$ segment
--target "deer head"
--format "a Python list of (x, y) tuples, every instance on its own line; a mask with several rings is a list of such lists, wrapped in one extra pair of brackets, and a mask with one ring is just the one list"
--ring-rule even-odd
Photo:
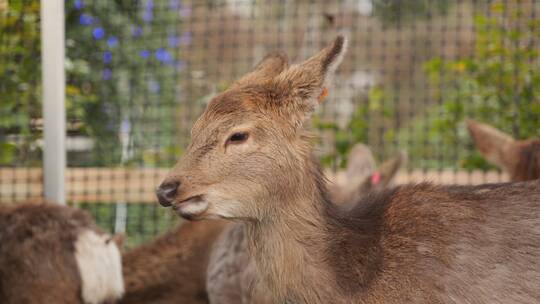
[(513, 148), (515, 141), (513, 137), (488, 125), (472, 120), (467, 120), (467, 127), (474, 141), (477, 148), (484, 157), (490, 162), (500, 167), (500, 168), (508, 170), (514, 165), (512, 160), (517, 158), (513, 154)]
[(356, 144), (350, 152), (348, 162), (347, 168), (344, 175), (346, 178), (346, 184), (342, 180), (340, 187), (332, 187), (329, 189), (334, 202), (340, 204), (349, 204), (352, 208), (365, 195), (371, 191), (377, 190), (381, 190), (389, 186), (399, 170), (406, 164), (407, 156), (405, 152), (401, 152), (393, 158), (387, 160), (377, 168), (372, 152), (365, 144)]
[(156, 192), (160, 202), (164, 206), (173, 205), (178, 214), (188, 219), (223, 218), (260, 220), (282, 209), (289, 199), (315, 190), (305, 182), (305, 176), (315, 175), (311, 157), (311, 137), (304, 126), (326, 92), (326, 88), (346, 49), (346, 40), (340, 35), (332, 44), (302, 63), (289, 67), (285, 56), (281, 54), (269, 55), (250, 73), (239, 80), (228, 89), (214, 97), (192, 128), (191, 142), (182, 158), (167, 176)]
[(480, 152), (488, 161), (502, 169), (507, 171), (513, 181), (522, 181), (540, 178), (540, 140), (536, 139), (522, 140), (515, 140), (512, 136), (501, 131), (491, 126), (472, 120), (467, 120), (467, 126), (477, 148)]

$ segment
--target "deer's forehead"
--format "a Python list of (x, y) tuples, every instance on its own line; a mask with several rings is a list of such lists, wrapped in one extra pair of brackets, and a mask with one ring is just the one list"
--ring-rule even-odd
[(246, 103), (249, 96), (240, 92), (236, 90), (224, 92), (214, 97), (208, 105), (205, 111), (204, 115), (210, 118), (214, 117), (218, 117), (232, 115), (243, 112), (247, 110)]
[(248, 120), (255, 120), (267, 117), (271, 113), (268, 113), (268, 99), (264, 88), (258, 87), (254, 88), (253, 87), (240, 90), (233, 90), (224, 92), (213, 98), (196, 124), (202, 126), (217, 122), (224, 125), (239, 123)]
[(212, 139), (216, 138), (221, 133), (233, 127), (235, 123), (235, 119), (232, 117), (225, 117), (213, 116), (213, 117), (203, 114), (196, 122), (193, 127), (191, 132), (193, 141), (198, 141), (206, 139), (204, 138)]
[(284, 98), (284, 94), (280, 88), (270, 84), (260, 84), (258, 85), (254, 85), (244, 86), (237, 88), (230, 89), (217, 95), (209, 104), (205, 112), (208, 115), (220, 116), (238, 113), (259, 113), (270, 108), (272, 105), (279, 105)]
[(204, 140), (205, 138), (214, 139), (227, 133), (232, 131), (238, 127), (245, 126), (258, 125), (257, 116), (245, 111), (237, 111), (239, 112), (221, 113), (205, 113), (197, 120), (192, 129), (192, 136), (193, 140)]

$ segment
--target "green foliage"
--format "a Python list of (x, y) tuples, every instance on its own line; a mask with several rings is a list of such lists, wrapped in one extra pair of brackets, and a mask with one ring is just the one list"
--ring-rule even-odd
[(369, 92), (368, 101), (360, 99), (360, 105), (353, 114), (350, 122), (343, 129), (333, 123), (315, 120), (315, 126), (324, 133), (328, 131), (334, 132), (335, 149), (321, 156), (324, 165), (342, 167), (346, 165), (346, 156), (352, 146), (357, 142), (370, 142), (369, 133), (376, 123), (385, 130), (381, 135), (385, 143), (397, 141), (409, 154), (409, 163), (411, 167), (437, 169), (462, 167), (468, 169), (487, 169), (492, 168), (474, 147), (465, 126), (465, 118), (472, 118), (491, 124), (519, 138), (526, 138), (540, 135), (540, 102), (538, 98), (540, 91), (540, 56), (535, 42), (540, 36), (540, 21), (523, 18), (518, 6), (507, 7), (498, 2), (491, 5), (489, 17), (479, 16), (475, 17), (476, 33), (476, 43), (472, 55), (467, 58), (455, 60), (446, 60), (442, 58), (434, 58), (423, 65), (428, 78), (433, 98), (439, 102), (424, 109), (412, 109), (418, 112), (417, 117), (394, 129), (384, 122), (396, 112), (393, 106), (396, 92), (387, 85), (374, 86)]
[(20, 1), (9, 1), (8, 9), (0, 12), (0, 92), (2, 100), (0, 104), (0, 165), (31, 165), (39, 163), (40, 150), (35, 143), (40, 136), (38, 128), (41, 115), (41, 104), (40, 100), (41, 94), (41, 73), (40, 66), (35, 62), (40, 59), (39, 1), (31, 1), (27, 4)]
[[(374, 86), (370, 91), (367, 97), (362, 98), (355, 104), (359, 104), (352, 114), (348, 123), (343, 127), (338, 126), (335, 122), (321, 120), (318, 116), (313, 120), (314, 127), (322, 133), (329, 132), (333, 135), (333, 150), (321, 156), (321, 162), (324, 166), (344, 168), (347, 164), (347, 156), (352, 147), (357, 143), (364, 143), (368, 142), (370, 123), (369, 116), (378, 116), (383, 122), (391, 117), (393, 110), (390, 103), (384, 102), (393, 98), (381, 86)], [(393, 136), (393, 131), (391, 130), (385, 134), (390, 141)]]
[(182, 62), (178, 60), (176, 55), (181, 39), (190, 39), (190, 37), (180, 38), (181, 15), (178, 10), (170, 8), (171, 1), (160, 0), (134, 1), (69, 1), (66, 6), (66, 41), (68, 62), (67, 101), (69, 122), (81, 122), (73, 132), (94, 138), (94, 146), (90, 160), (76, 165), (106, 166), (120, 164), (153, 166), (163, 162), (170, 163), (171, 152), (179, 149), (173, 146), (176, 125), (175, 114), (179, 110), (176, 102), (179, 72)]
[[(179, 217), (169, 210), (160, 207), (155, 204), (135, 203), (129, 203), (127, 206), (127, 220), (125, 233), (127, 237), (127, 243), (124, 244), (128, 248), (132, 248), (145, 242), (151, 240), (154, 236), (166, 231), (179, 222)], [(111, 232), (115, 231), (116, 204), (109, 202), (101, 203), (86, 203), (74, 204), (73, 206), (86, 210), (91, 213), (100, 227)]]
[(334, 137), (333, 149), (329, 152), (321, 156), (321, 164), (328, 167), (345, 167), (348, 153), (354, 144), (358, 142), (365, 142), (367, 134), (367, 124), (365, 120), (366, 108), (365, 106), (360, 106), (354, 112), (350, 121), (345, 128), (340, 128), (335, 122), (322, 120), (317, 117), (313, 120), (313, 124), (316, 129), (323, 134), (329, 131)]
[[(170, 163), (171, 151), (177, 151), (173, 138), (178, 107), (176, 101), (180, 69), (183, 63), (175, 57), (181, 43), (189, 43), (190, 33), (180, 33), (181, 17), (177, 9), (168, 9), (171, 1), (162, 0), (133, 2), (129, 1), (90, 1), (74, 0), (66, 2), (66, 109), (69, 136), (81, 136), (93, 139), (94, 147), (88, 156), (82, 158), (68, 157), (68, 164), (78, 166), (114, 165), (131, 163), (153, 165), (163, 162)], [(40, 163), (41, 150), (38, 141), (41, 137), (41, 81), (39, 16), (40, 10), (40, 0), (8, 1), (8, 7), (0, 12), (0, 91), (2, 95), (0, 106), (0, 165), (35, 165)], [(159, 126), (159, 137), (155, 129), (147, 131), (148, 124)], [(122, 136), (128, 140), (121, 143)]]
[[(440, 58), (432, 59), (424, 65), (433, 88), (438, 88), (434, 97), (443, 101), (427, 122), (431, 127), (428, 133), (414, 133), (425, 137), (420, 140), (426, 143), (451, 147), (462, 167), (469, 168), (485, 168), (487, 165), (474, 150), (465, 127), (464, 118), (472, 118), (486, 122), (519, 138), (526, 138), (540, 135), (540, 57), (535, 41), (540, 35), (540, 20), (523, 19), (519, 7), (512, 9), (501, 3), (494, 3), (490, 8), (492, 13), (490, 17), (478, 16), (475, 21), (477, 32), (474, 53), (470, 58), (446, 61)], [(427, 151), (418, 151), (426, 157), (431, 157)]]

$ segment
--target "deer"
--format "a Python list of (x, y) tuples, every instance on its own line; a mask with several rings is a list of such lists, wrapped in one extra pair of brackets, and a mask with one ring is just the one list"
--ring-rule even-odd
[[(257, 289), (252, 285), (258, 278), (248, 251), (244, 224), (236, 223), (227, 227), (213, 247), (208, 266), (206, 287), (209, 299), (211, 304), (272, 303), (272, 299), (266, 289)], [(338, 204), (345, 204), (350, 201), (357, 201), (362, 195), (388, 187), (400, 167), (404, 165), (407, 156), (402, 152), (394, 158), (385, 161), (377, 170), (373, 154), (365, 144), (357, 144), (350, 150), (347, 169), (334, 175), (327, 174), (330, 180), (334, 179), (334, 184), (330, 186), (330, 196), (334, 198), (334, 202)]]
[(489, 125), (470, 119), (467, 122), (467, 128), (477, 148), (484, 157), (491, 163), (508, 172), (509, 176), (512, 181), (522, 181), (540, 179), (540, 139), (536, 138), (524, 140), (515, 140), (512, 136), (497, 129)]
[(100, 230), (89, 213), (79, 209), (51, 203), (39, 202), (0, 205), (0, 302), (5, 304), (36, 303), (72, 303), (97, 304), (114, 303), (122, 296), (124, 289), (121, 265), (121, 258), (116, 238)]
[(269, 57), (224, 91), (214, 96), (193, 126), (190, 143), (181, 158), (161, 183), (156, 192), (160, 205), (172, 208), (179, 216), (189, 220), (220, 218), (244, 223), (248, 252), (253, 261), (257, 277), (254, 287), (268, 290), (273, 303), (537, 303), (540, 299), (538, 283), (540, 272), (540, 181), (466, 186), (440, 186), (424, 183), (400, 186), (366, 195), (351, 209), (344, 210), (331, 201), (326, 179), (312, 151), (314, 136), (310, 133), (309, 122), (346, 51), (347, 40), (339, 35), (331, 44), (303, 62), (289, 66), (285, 57), (278, 54)]
[(191, 304), (202, 304), (209, 303), (205, 284), (208, 261), (212, 246), (228, 222), (217, 220), (194, 222), (186, 221), (148, 243), (134, 248), (123, 253), (122, 258), (125, 293), (118, 303), (125, 304), (149, 303), (170, 304), (176, 303)]
[[(207, 282), (211, 281), (224, 287), (221, 276), (225, 273), (213, 265), (226, 265), (222, 262), (209, 262), (210, 256), (219, 256), (218, 252), (226, 249), (218, 249), (230, 244), (239, 242), (228, 237), (232, 225), (227, 222), (214, 220), (201, 222), (184, 222), (148, 243), (134, 248), (123, 253), (122, 258), (125, 287), (125, 292), (119, 303), (183, 303), (187, 304), (220, 303), (211, 297), (217, 292), (215, 288), (207, 288)], [(372, 152), (364, 144), (358, 144), (353, 147), (349, 159), (349, 166), (345, 172), (340, 172), (342, 176), (340, 184), (335, 187), (335, 192), (340, 194), (357, 192), (354, 185), (363, 189), (385, 187), (392, 179), (404, 160), (403, 155), (398, 156), (387, 161), (377, 170)], [(244, 262), (239, 254), (225, 258), (229, 264), (234, 263), (243, 269)], [(207, 268), (214, 268), (213, 272), (208, 269), (208, 274), (217, 273), (212, 281), (207, 275)], [(214, 244), (218, 238), (223, 245), (219, 246)], [(239, 290), (240, 286), (235, 286)]]
[(404, 151), (400, 151), (397, 155), (385, 161), (377, 169), (373, 154), (369, 148), (363, 144), (354, 145), (349, 154), (348, 164), (346, 169), (342, 171), (338, 171), (335, 175), (326, 174), (328, 179), (334, 182), (329, 184), (329, 194), (334, 202), (341, 205), (345, 205), (350, 202), (356, 202), (361, 197), (371, 191), (377, 191), (391, 186), (393, 180), (401, 167), (405, 166), (407, 159), (407, 155)]

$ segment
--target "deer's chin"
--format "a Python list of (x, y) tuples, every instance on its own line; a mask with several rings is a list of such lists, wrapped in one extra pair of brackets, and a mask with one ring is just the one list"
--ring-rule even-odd
[(232, 220), (246, 217), (242, 211), (245, 208), (242, 208), (243, 204), (239, 201), (228, 194), (221, 191), (211, 190), (205, 194), (205, 198), (209, 205), (207, 210), (204, 216), (209, 219), (228, 219)]
[(205, 213), (208, 209), (208, 202), (201, 196), (196, 196), (184, 201), (178, 202), (173, 204), (173, 210), (180, 216), (188, 220), (196, 220), (204, 218)]

